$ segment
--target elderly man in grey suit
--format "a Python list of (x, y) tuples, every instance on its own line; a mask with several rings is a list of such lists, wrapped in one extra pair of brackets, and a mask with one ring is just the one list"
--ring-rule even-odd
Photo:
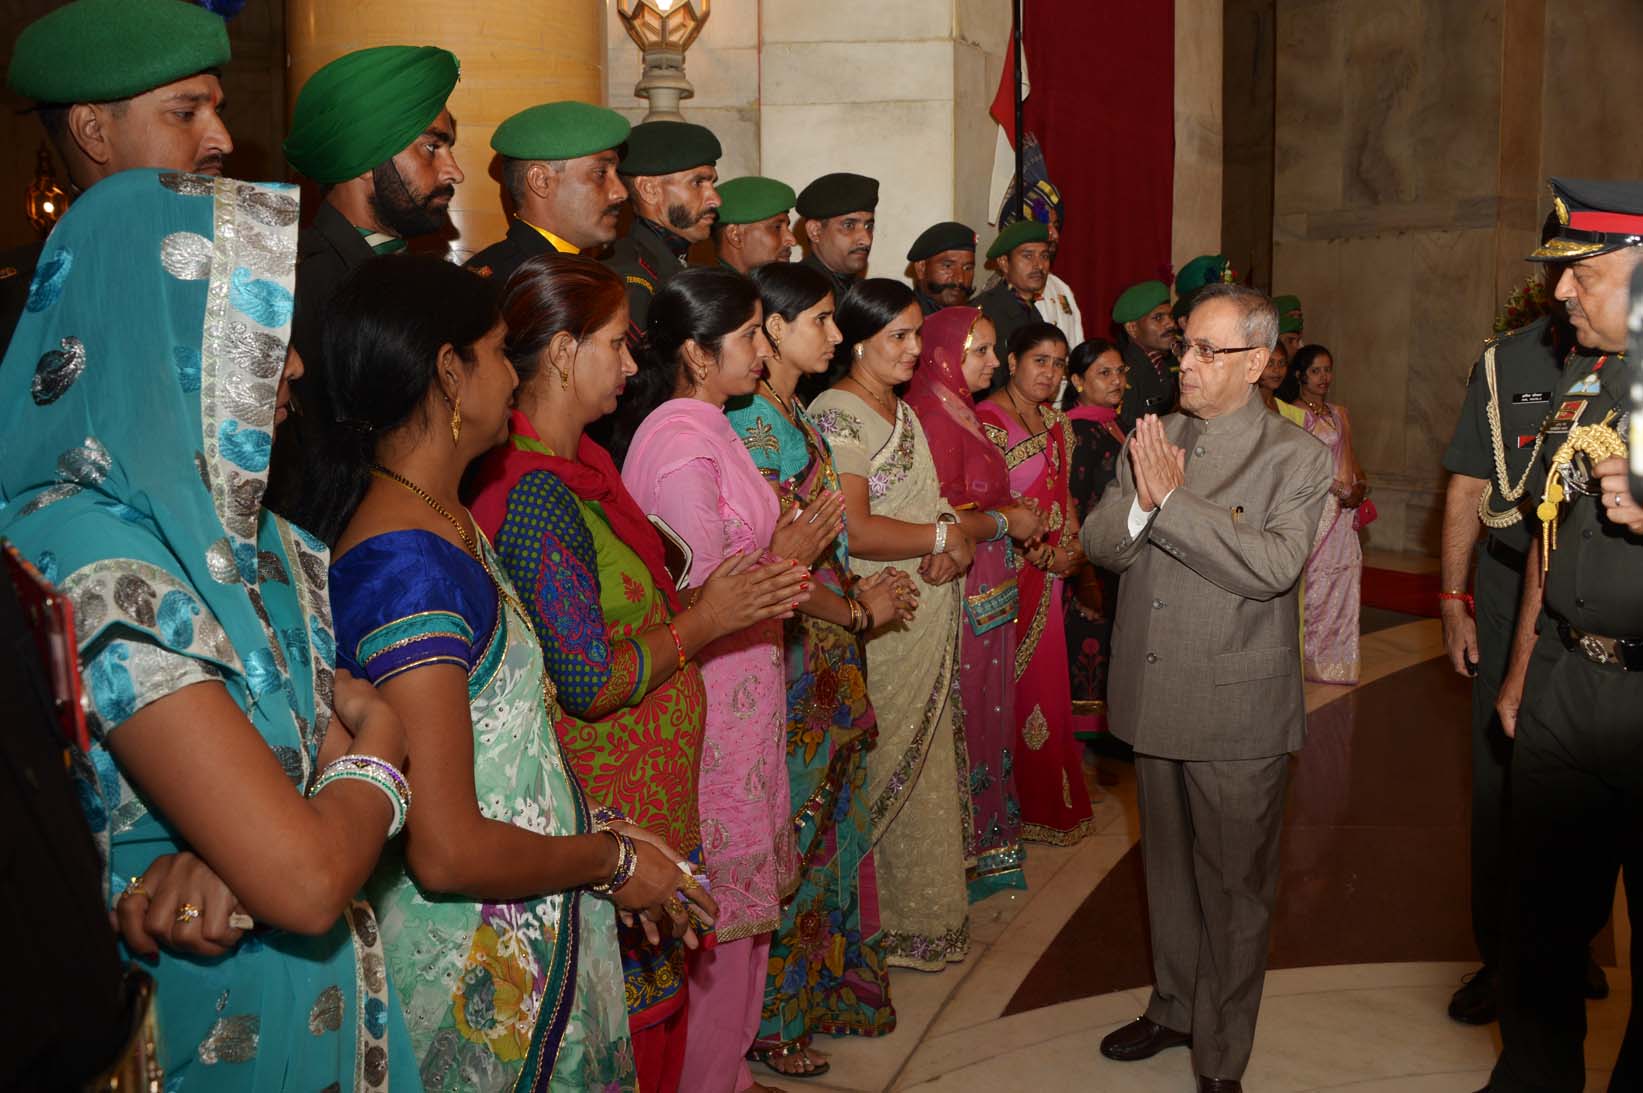
[(1113, 730), (1135, 748), (1155, 982), (1146, 1014), (1103, 1039), (1101, 1053), (1122, 1062), (1144, 1058), (1189, 1043), (1201, 1093), (1237, 1093), (1249, 1059), (1264, 978), (1289, 756), (1303, 744), (1305, 711), (1297, 636), (1297, 583), (1309, 554), (1334, 468), (1325, 445), (1266, 408), (1255, 387), (1277, 338), (1277, 314), (1267, 297), (1244, 285), (1214, 284), (1199, 292), (1187, 320), (1181, 372), (1181, 413), (1141, 418), (1129, 439), (1116, 482), (1082, 526), (1081, 543), (1093, 563), (1122, 573), (1107, 702)]

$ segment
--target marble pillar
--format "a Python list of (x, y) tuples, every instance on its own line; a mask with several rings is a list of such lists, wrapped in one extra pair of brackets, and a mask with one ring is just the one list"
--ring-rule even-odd
[(456, 155), (466, 178), (450, 208), (456, 234), (451, 244), (452, 256), (460, 260), (501, 237), (507, 231), (502, 190), (489, 140), (499, 122), (526, 106), (557, 99), (604, 100), (605, 12), (585, 0), (476, 0), (458, 10), (440, 0), (402, 0), (392, 5), (331, 0), (288, 0), (286, 37), (289, 54), (288, 94), (292, 102), (305, 79), (324, 63), (354, 49), (387, 44), (435, 44), (451, 50), (462, 63), (462, 78), (448, 103), (458, 125)]
[(1175, 156), (1172, 215), (1171, 262), (1176, 269), (1200, 254), (1219, 253), (1222, 249), (1222, 207), (1224, 118), (1222, 105), (1224, 20), (1222, 0), (1174, 0), (1175, 18), (1174, 98), (1175, 102)]

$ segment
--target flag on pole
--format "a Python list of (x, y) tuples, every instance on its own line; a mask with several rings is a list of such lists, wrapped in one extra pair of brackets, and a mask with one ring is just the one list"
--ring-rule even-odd
[[(1004, 200), (1012, 187), (1015, 170), (1015, 61), (1016, 53), (1013, 34), (1006, 54), (1005, 65), (998, 89), (988, 113), (999, 126), (995, 149), (995, 156), (989, 192), (989, 209), (994, 210), (992, 223), (997, 224)], [(1022, 69), (1022, 96), (1024, 101), (1030, 91), (1027, 67), (1023, 56)]]

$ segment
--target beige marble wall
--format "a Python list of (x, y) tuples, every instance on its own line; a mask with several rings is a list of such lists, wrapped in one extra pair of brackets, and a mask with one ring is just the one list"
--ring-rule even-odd
[[(846, 169), (881, 179), (881, 201), (871, 274), (901, 277), (907, 247), (918, 233), (935, 221), (958, 218), (984, 229), (995, 129), (986, 112), (999, 79), (1010, 22), (1008, 7), (991, 0), (836, 0), (820, 5), (799, 0), (716, 0), (702, 36), (687, 54), (686, 71), (698, 93), (681, 106), (686, 117), (714, 129), (726, 151), (718, 167), (723, 178), (759, 172), (801, 187), (821, 174)], [(609, 46), (607, 91), (610, 105), (637, 121), (647, 108), (631, 94), (640, 72), (639, 51), (625, 35), (610, 4), (607, 33)]]
[(1381, 520), (1369, 532), (1375, 547), (1434, 551), (1441, 514), (1441, 456), (1459, 407), (1465, 376), (1494, 315), (1502, 226), (1533, 217), (1533, 205), (1513, 201), (1519, 186), (1508, 181), (1501, 129), (1505, 25), (1518, 0), (1393, 0), (1373, 6), (1341, 0), (1298, 3), (1278, 3), (1277, 104), (1274, 201), (1274, 292), (1297, 292), (1305, 302), (1307, 340), (1329, 345), (1337, 362), (1335, 397), (1351, 411), (1358, 455), (1373, 483)]

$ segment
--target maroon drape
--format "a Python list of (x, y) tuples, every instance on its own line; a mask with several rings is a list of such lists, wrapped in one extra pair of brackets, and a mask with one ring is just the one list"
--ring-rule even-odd
[(1081, 308), (1087, 337), (1107, 333), (1113, 301), (1129, 284), (1151, 278), (1165, 279), (1170, 261), (1173, 177), (1173, 3), (1114, 0), (1026, 0), (1024, 47), (1031, 90), (1025, 104), (1024, 125), (1040, 140), (1050, 180), (1061, 190), (1065, 223), (1054, 271), (1071, 285)]

